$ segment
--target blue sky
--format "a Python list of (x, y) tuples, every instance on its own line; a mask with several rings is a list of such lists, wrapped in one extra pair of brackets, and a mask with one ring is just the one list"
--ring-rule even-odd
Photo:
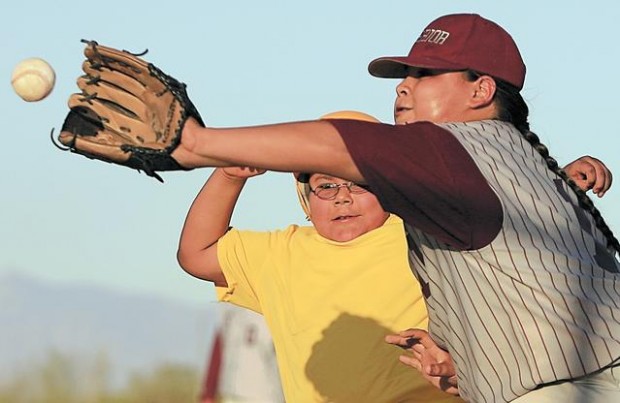
[[(340, 1), (331, 0), (295, 1), (177, 1), (173, 3), (111, 1), (96, 5), (82, 2), (37, 0), (5, 6), (0, 16), (1, 76), (0, 104), (4, 154), (0, 160), (0, 196), (0, 273), (19, 272), (50, 281), (94, 284), (130, 292), (155, 294), (201, 304), (215, 300), (213, 287), (182, 272), (175, 260), (178, 238), (188, 206), (212, 170), (208, 169), (164, 174), (164, 185), (138, 172), (58, 151), (49, 140), (50, 129), (60, 127), (66, 114), (68, 96), (77, 90), (75, 80), (81, 73), (83, 39), (94, 39), (102, 44), (138, 52), (148, 48), (147, 59), (188, 85), (190, 95), (208, 125), (224, 127), (316, 118), (324, 113), (345, 109), (361, 110), (390, 123), (395, 81), (372, 78), (366, 71), (368, 62), (378, 56), (407, 54), (413, 40), (427, 23), (440, 15), (457, 12), (476, 12), (503, 25), (516, 39), (528, 68), (523, 94), (531, 109), (530, 124), (560, 163), (566, 163), (585, 153), (601, 158), (620, 179), (620, 168), (616, 97), (620, 90), (615, 70), (620, 63), (617, 23), (620, 18), (620, 3), (609, 0), (547, 2), (526, 0), (517, 2), (482, 1)], [(270, 173), (248, 183), (232, 222), (237, 228), (265, 230), (304, 222), (290, 174)], [(43, 57), (55, 68), (57, 85), (49, 97), (38, 103), (25, 103), (13, 93), (9, 80), (14, 65), (26, 57)], [(616, 234), (620, 237), (619, 183), (597, 205)]]

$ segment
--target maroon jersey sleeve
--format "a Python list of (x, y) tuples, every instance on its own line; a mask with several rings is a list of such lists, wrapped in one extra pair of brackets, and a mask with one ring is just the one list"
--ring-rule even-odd
[(501, 229), (503, 214), (499, 199), (482, 174), (469, 154), (450, 132), (432, 123), (422, 122), (405, 125), (380, 124), (350, 120), (334, 120), (330, 121), (339, 132), (351, 156), (373, 192), (386, 210), (398, 215), (411, 225), (459, 250), (478, 249), (490, 243)]

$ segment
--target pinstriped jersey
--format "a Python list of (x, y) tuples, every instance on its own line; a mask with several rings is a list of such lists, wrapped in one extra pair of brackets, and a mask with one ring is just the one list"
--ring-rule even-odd
[(449, 349), (455, 361), (462, 396), (472, 401), (491, 402), (510, 401), (545, 383), (578, 377), (609, 365), (620, 357), (619, 263), (605, 247), (606, 241), (587, 212), (578, 207), (573, 191), (549, 169), (541, 157), (512, 125), (495, 121), (437, 125), (425, 122), (394, 126), (341, 120), (329, 121), (339, 132), (358, 168), (385, 209), (401, 216), (407, 224), (411, 266), (420, 279), (429, 311), (431, 333), (438, 343)]
[(410, 259), (426, 293), (430, 322), (429, 329), (434, 339), (449, 350), (458, 369), (459, 387), (463, 398), (478, 402), (510, 401), (545, 383), (582, 376), (610, 365), (620, 357), (620, 264), (606, 247), (606, 239), (596, 227), (589, 213), (579, 207), (575, 194), (562, 179), (548, 169), (544, 160), (512, 125), (495, 120), (441, 125), (455, 136), (470, 155), (501, 202), (503, 217), (501, 230), (490, 244), (475, 250), (458, 250), (415, 228), (415, 222), (407, 223)]

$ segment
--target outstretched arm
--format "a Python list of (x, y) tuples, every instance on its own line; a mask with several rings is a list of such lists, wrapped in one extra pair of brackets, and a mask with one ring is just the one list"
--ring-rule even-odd
[(363, 179), (347, 150), (343, 141), (335, 128), (327, 121), (317, 121), (286, 123), (254, 127), (218, 129), (202, 127), (190, 118), (185, 125), (179, 147), (172, 153), (172, 157), (183, 166), (189, 168), (230, 165), (235, 166), (251, 166), (275, 171), (294, 172), (320, 172), (362, 183)]
[(228, 167), (230, 168), (219, 168), (214, 171), (197, 196), (189, 209), (181, 235), (177, 255), (178, 262), (185, 271), (194, 276), (214, 283), (218, 286), (226, 287), (227, 283), (217, 259), (217, 242), (228, 230), (235, 205), (247, 179), (252, 176), (262, 174), (264, 170), (249, 168)]
[[(240, 128), (222, 129), (204, 128), (190, 118), (184, 127), (180, 146), (171, 155), (183, 166), (190, 168), (210, 166), (253, 166), (271, 170), (290, 172), (322, 172), (357, 182), (363, 183), (364, 179), (354, 163), (343, 141), (334, 126), (324, 120), (316, 121), (288, 123)], [(611, 187), (612, 175), (608, 168), (598, 159), (585, 155), (563, 167), (568, 175), (585, 191), (591, 190), (600, 197)]]

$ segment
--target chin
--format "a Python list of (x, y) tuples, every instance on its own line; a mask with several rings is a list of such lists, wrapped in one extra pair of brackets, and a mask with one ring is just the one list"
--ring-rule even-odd
[(363, 235), (364, 232), (359, 232), (355, 231), (357, 232), (348, 232), (344, 233), (334, 234), (334, 236), (328, 238), (330, 239), (337, 242), (347, 242), (353, 240), (362, 235)]

